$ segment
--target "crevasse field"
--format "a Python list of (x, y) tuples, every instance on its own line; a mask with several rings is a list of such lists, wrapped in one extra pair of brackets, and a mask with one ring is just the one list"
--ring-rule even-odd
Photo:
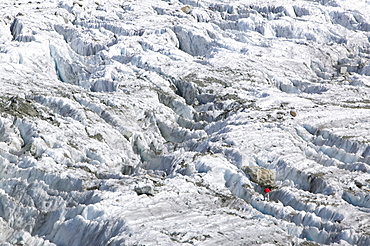
[[(281, 245), (351, 245), (366, 246), (370, 244), (370, 0), (128, 0), (0, 0), (0, 245), (56, 245), (60, 246), (105, 245)], [(262, 199), (263, 186), (253, 181), (245, 171), (249, 166), (271, 169), (276, 175), (276, 188), (270, 192), (270, 202)]]

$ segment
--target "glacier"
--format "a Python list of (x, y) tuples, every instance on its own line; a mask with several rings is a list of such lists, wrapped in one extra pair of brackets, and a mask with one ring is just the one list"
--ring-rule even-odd
[[(370, 113), (370, 2), (366, 0), (115, 0), (108, 1), (97, 0), (1, 0), (0, 8), (0, 245), (303, 245), (370, 245), (370, 121), (367, 117)], [(255, 183), (246, 171), (248, 167), (270, 169), (276, 178), (268, 202), (263, 199), (263, 183)]]

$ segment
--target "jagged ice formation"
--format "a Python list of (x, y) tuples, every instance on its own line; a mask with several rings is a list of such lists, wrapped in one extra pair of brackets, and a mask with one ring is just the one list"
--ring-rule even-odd
[[(366, 0), (218, 0), (149, 0), (145, 1), (113, 0), (52, 0), (42, 1), (24, 0), (10, 1), (2, 0), (0, 7), (0, 245), (310, 245), (370, 245), (370, 99), (370, 17), (370, 3)], [(276, 189), (272, 190), (269, 202), (262, 199), (263, 184), (253, 182), (245, 171), (247, 166), (271, 169), (276, 175)]]

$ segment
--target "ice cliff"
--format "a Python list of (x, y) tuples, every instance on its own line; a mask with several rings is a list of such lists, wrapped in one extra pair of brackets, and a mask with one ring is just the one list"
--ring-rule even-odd
[[(0, 7), (0, 245), (305, 245), (370, 245), (370, 16), (370, 2), (366, 0), (198, 0), (110, 0), (45, 0), (2, 0)], [(275, 179), (254, 177), (244, 170), (267, 170)], [(263, 184), (272, 185), (271, 201), (262, 200)]]

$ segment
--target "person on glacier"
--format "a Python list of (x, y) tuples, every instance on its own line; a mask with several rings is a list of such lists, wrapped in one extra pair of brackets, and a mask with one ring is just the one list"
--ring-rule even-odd
[(264, 190), (264, 199), (265, 201), (269, 201), (269, 193), (271, 190), (270, 189), (266, 187), (267, 188), (264, 188), (263, 192)]

